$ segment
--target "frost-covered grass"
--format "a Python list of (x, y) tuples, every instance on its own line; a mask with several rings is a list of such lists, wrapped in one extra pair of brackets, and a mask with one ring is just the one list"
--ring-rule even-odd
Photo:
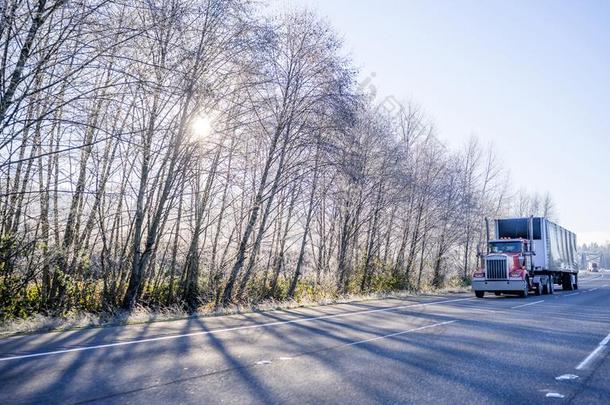
[(144, 307), (137, 307), (131, 312), (120, 311), (109, 313), (94, 314), (81, 312), (62, 317), (54, 317), (37, 314), (25, 319), (17, 319), (0, 324), (0, 338), (20, 334), (27, 334), (113, 326), (169, 321), (199, 317), (205, 317), (286, 309), (374, 300), (393, 298), (406, 298), (424, 295), (439, 295), (465, 292), (470, 290), (466, 287), (455, 287), (435, 290), (425, 290), (418, 293), (406, 291), (366, 294), (350, 294), (332, 297), (331, 296), (315, 300), (304, 299), (298, 300), (268, 300), (258, 304), (250, 305), (234, 305), (222, 308), (215, 308), (208, 306), (200, 307), (198, 311), (190, 315), (180, 307), (173, 307), (155, 310)]

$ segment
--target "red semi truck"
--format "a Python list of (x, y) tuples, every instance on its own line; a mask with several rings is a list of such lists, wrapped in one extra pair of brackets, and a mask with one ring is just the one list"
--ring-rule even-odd
[(561, 285), (564, 290), (578, 290), (578, 269), (575, 234), (542, 217), (531, 217), (527, 218), (514, 218), (498, 219), (494, 221), (494, 238), (490, 240), (490, 223), (486, 219), (486, 230), (487, 240), (485, 249), (479, 249), (480, 267), (472, 276), (472, 288), (478, 298), (482, 298), (486, 292), (492, 292), (496, 295), (507, 294), (517, 294), (525, 298), (532, 290), (536, 295), (545, 294), (553, 294), (555, 285)]

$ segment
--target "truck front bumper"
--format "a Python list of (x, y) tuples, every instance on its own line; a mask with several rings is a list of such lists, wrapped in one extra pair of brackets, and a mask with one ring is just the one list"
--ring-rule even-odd
[(526, 280), (474, 280), (472, 282), (472, 290), (475, 291), (524, 291), (526, 288)]

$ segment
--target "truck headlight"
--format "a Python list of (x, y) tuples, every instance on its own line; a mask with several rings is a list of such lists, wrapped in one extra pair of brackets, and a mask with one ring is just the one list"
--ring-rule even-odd
[(514, 269), (516, 270), (512, 270), (509, 275), (510, 278), (518, 278), (523, 279), (523, 271), (520, 269)]

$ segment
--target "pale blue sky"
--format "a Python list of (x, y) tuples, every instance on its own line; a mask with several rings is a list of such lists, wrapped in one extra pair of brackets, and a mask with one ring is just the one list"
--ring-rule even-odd
[(375, 72), (373, 81), (381, 96), (391, 95), (420, 104), (436, 125), (440, 138), (453, 145), (458, 145), (474, 133), (485, 143), (492, 141), (506, 165), (510, 165), (514, 186), (551, 192), (555, 200), (561, 224), (578, 233), (580, 242), (610, 240), (610, 216), (608, 212), (610, 197), (610, 24), (610, 1), (521, 1), (359, 0), (274, 0), (277, 7), (306, 6), (329, 20), (344, 41), (346, 51), (360, 69), (363, 78)]

